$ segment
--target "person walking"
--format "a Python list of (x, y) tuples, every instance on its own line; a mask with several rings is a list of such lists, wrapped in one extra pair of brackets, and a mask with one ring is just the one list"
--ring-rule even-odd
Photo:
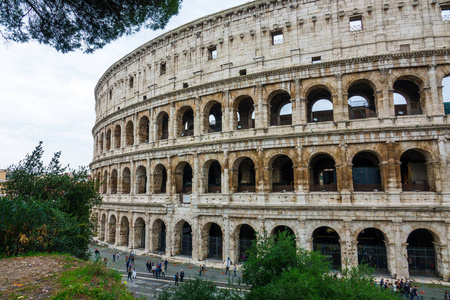
[(233, 272), (234, 270), (234, 275), (236, 278), (237, 274), (237, 268), (235, 264), (233, 265), (234, 267)]
[(99, 250), (97, 249), (99, 248), (96, 248), (95, 253), (95, 259), (98, 260), (99, 260), (100, 254)]
[(168, 270), (168, 262), (166, 258), (164, 261), (165, 270)]
[(165, 267), (163, 263), (161, 266), (161, 276), (165, 277)]
[(450, 300), (450, 295), (448, 291), (446, 289), (444, 296), (444, 300)]
[(133, 281), (132, 278), (132, 269), (130, 265), (127, 270), (128, 274), (127, 280), (130, 280), (131, 282)]
[(206, 265), (203, 265), (202, 270), (202, 275), (205, 276), (206, 269)]
[(200, 276), (201, 278), (202, 274), (202, 265), (201, 267), (200, 265), (199, 270), (198, 276)]
[(115, 262), (116, 256), (115, 252), (114, 251), (112, 255), (113, 261), (114, 264)]
[(181, 268), (180, 277), (180, 282), (183, 282), (184, 274), (184, 272)]
[(132, 275), (133, 279), (136, 279), (136, 270), (134, 267), (133, 270)]
[(412, 288), (412, 293), (411, 300), (417, 299), (418, 300), (419, 298), (417, 286), (414, 286), (413, 290)]
[(174, 277), (175, 282), (175, 286), (178, 286), (178, 279), (179, 277), (178, 272), (177, 272)]

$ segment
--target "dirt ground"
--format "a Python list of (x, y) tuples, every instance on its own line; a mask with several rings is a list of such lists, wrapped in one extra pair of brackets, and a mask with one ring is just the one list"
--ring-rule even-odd
[(21, 257), (9, 258), (0, 260), (0, 299), (45, 299), (51, 297), (58, 290), (59, 284), (57, 281), (56, 275), (61, 272), (81, 265), (83, 262), (76, 260), (69, 259), (63, 256), (51, 255), (53, 256), (41, 256)]

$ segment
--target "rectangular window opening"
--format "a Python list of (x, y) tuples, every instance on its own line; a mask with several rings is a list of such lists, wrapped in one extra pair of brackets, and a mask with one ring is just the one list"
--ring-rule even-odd
[(409, 52), (410, 50), (410, 44), (403, 44), (401, 45), (400, 46), (400, 51), (403, 52)]
[(160, 65), (160, 76), (165, 75), (166, 73), (166, 62), (162, 62)]
[(271, 33), (272, 45), (276, 45), (283, 44), (283, 32), (281, 31), (276, 31)]
[(360, 16), (352, 16), (354, 17), (350, 17), (350, 21), (349, 23), (350, 27), (350, 31), (361, 31), (362, 29), (362, 17)]
[(315, 56), (317, 57), (312, 57), (312, 61), (313, 65), (315, 63), (321, 63), (322, 62), (321, 57), (322, 56)]
[(245, 69), (241, 69), (243, 70), (239, 70), (239, 75), (242, 76), (247, 75), (247, 70)]
[(450, 21), (450, 6), (444, 6), (443, 8), (442, 6), (441, 16), (443, 21)]
[(129, 88), (132, 89), (134, 85), (134, 79), (135, 78), (131, 77), (129, 79)]
[(143, 97), (143, 100), (146, 100), (147, 98), (147, 96), (145, 94)]
[(212, 60), (217, 59), (217, 49), (215, 46), (213, 47), (208, 48), (208, 60)]
[(185, 82), (183, 84), (183, 88), (188, 88), (189, 86), (189, 84)]

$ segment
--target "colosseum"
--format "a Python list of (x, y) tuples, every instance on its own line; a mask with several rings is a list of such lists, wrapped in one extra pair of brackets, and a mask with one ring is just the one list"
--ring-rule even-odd
[(92, 131), (95, 143), (91, 171), (101, 182), (102, 204), (93, 211), (98, 218), (98, 240), (114, 247), (130, 247), (141, 251), (195, 262), (232, 260), (242, 262), (255, 235), (265, 230), (271, 235), (287, 230), (293, 234), (298, 246), (328, 254), (335, 269), (366, 262), (381, 273), (404, 277), (423, 274), (450, 280), (450, 156), (450, 14), (450, 0), (373, 1), (327, 0), (257, 0), (201, 18), (164, 34), (136, 49), (112, 65), (99, 80), (95, 89), (96, 121)]

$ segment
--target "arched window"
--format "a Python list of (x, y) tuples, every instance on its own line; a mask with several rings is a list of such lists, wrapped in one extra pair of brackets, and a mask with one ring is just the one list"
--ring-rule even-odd
[(241, 261), (245, 261), (248, 259), (249, 255), (248, 251), (251, 247), (256, 238), (256, 233), (254, 229), (250, 226), (246, 224), (242, 224), (239, 230), (238, 250), (239, 256), (238, 260)]
[(366, 192), (373, 191), (382, 191), (381, 177), (378, 158), (374, 154), (367, 152), (360, 152), (354, 157), (352, 162), (353, 164), (352, 170), (353, 180), (353, 185), (354, 191), (362, 191)]
[(159, 140), (163, 140), (168, 139), (169, 132), (168, 128), (169, 124), (169, 117), (167, 113), (165, 112), (163, 112), (158, 116), (157, 121), (157, 127), (158, 125), (157, 132), (157, 139)]
[(136, 171), (136, 193), (139, 194), (145, 194), (146, 192), (147, 177), (146, 168), (143, 166), (139, 166)]
[(310, 170), (310, 191), (337, 191), (337, 186), (335, 162), (331, 156), (324, 154), (320, 154), (311, 159)]
[(139, 132), (138, 130), (139, 136), (139, 143), (148, 143), (149, 141), (149, 127), (150, 123), (148, 118), (149, 117), (145, 116), (141, 118), (139, 122)]
[(99, 141), (99, 152), (100, 154), (103, 153), (104, 147), (103, 149), (104, 141), (104, 135), (105, 134), (101, 133)]
[(309, 93), (307, 98), (307, 102), (308, 122), (320, 122), (333, 121), (333, 104), (330, 92), (325, 89), (316, 89)]
[(121, 129), (120, 125), (116, 125), (114, 132), (114, 147), (117, 149), (121, 148)]
[(111, 194), (116, 194), (117, 192), (117, 175), (118, 177), (117, 171), (115, 168), (111, 173)]
[(394, 84), (394, 99), (395, 115), (398, 116), (411, 115), (415, 115), (422, 114), (422, 108), (420, 91), (419, 87), (415, 82), (408, 80), (397, 80)]
[(352, 85), (348, 91), (348, 101), (349, 119), (362, 119), (369, 118), (377, 116), (375, 102), (374, 91), (370, 85), (364, 82), (360, 82)]
[(245, 129), (254, 128), (255, 126), (254, 102), (251, 97), (244, 97), (237, 101), (237, 112), (236, 116), (237, 120), (236, 125), (237, 123), (237, 129)]
[(106, 135), (106, 151), (110, 151), (111, 149), (111, 131), (112, 130), (108, 129)]
[(270, 103), (271, 107), (270, 126), (284, 125), (292, 125), (292, 107), (290, 95), (285, 92), (281, 93), (277, 94), (272, 98)]
[(154, 191), (152, 191), (156, 194), (162, 193), (166, 193), (167, 177), (167, 173), (166, 169), (162, 164), (158, 164), (155, 168), (155, 170), (153, 176), (153, 187)]
[(177, 166), (175, 170), (176, 174), (176, 193), (183, 194), (190, 194), (192, 191), (193, 172), (190, 164), (186, 162), (182, 162), (177, 165)]
[(253, 162), (250, 158), (244, 158), (240, 163), (238, 167), (238, 192), (255, 192), (255, 166)]
[(185, 107), (180, 111), (181, 115), (180, 130), (180, 135), (181, 137), (192, 136), (194, 135), (194, 113), (192, 108), (190, 107)]
[(272, 192), (285, 192), (294, 191), (294, 177), (293, 162), (288, 156), (284, 155), (280, 155), (273, 160), (272, 167), (272, 172), (271, 176), (272, 184)]
[(341, 259), (340, 238), (337, 232), (333, 229), (329, 227), (321, 227), (314, 230), (312, 237), (313, 241), (313, 250), (319, 252), (325, 256), (330, 258), (331, 264), (332, 269), (337, 270), (341, 269)]
[(127, 167), (125, 168), (124, 169), (122, 175), (122, 193), (124, 194), (128, 194), (130, 193), (131, 179), (131, 173), (129, 168)]
[(126, 146), (130, 146), (134, 144), (134, 127), (133, 122), (129, 121), (126, 125), (125, 131), (126, 135)]
[(425, 157), (418, 151), (414, 150), (409, 150), (402, 154), (400, 159), (401, 163), (401, 169), (402, 191), (430, 191), (430, 184), (428, 176), (427, 166)]
[(416, 229), (408, 236), (407, 243), (407, 251), (408, 263), (409, 271), (410, 275), (421, 275), (432, 276), (436, 273), (437, 269), (436, 262), (436, 253), (435, 244), (439, 245), (439, 242), (436, 236), (427, 229)]
[(384, 234), (379, 230), (375, 228), (366, 228), (360, 232), (357, 239), (358, 255), (358, 263), (368, 265), (378, 271), (378, 272), (387, 273), (388, 271), (387, 255)]
[(445, 76), (442, 82), (443, 89), (442, 89), (444, 105), (444, 110), (446, 115), (449, 115), (450, 113), (450, 76)]
[(108, 172), (106, 171), (104, 171), (103, 178), (102, 189), (102, 193), (105, 194), (107, 193), (108, 181)]
[(215, 161), (211, 162), (208, 169), (208, 174), (207, 179), (208, 177), (207, 188), (207, 192), (210, 193), (220, 193), (221, 191), (221, 167), (219, 162), (215, 160)]
[(208, 119), (208, 127), (207, 132), (221, 132), (222, 130), (222, 107), (220, 103), (213, 101), (212, 102), (214, 103), (209, 110), (209, 112), (205, 113), (205, 117), (206, 115)]

